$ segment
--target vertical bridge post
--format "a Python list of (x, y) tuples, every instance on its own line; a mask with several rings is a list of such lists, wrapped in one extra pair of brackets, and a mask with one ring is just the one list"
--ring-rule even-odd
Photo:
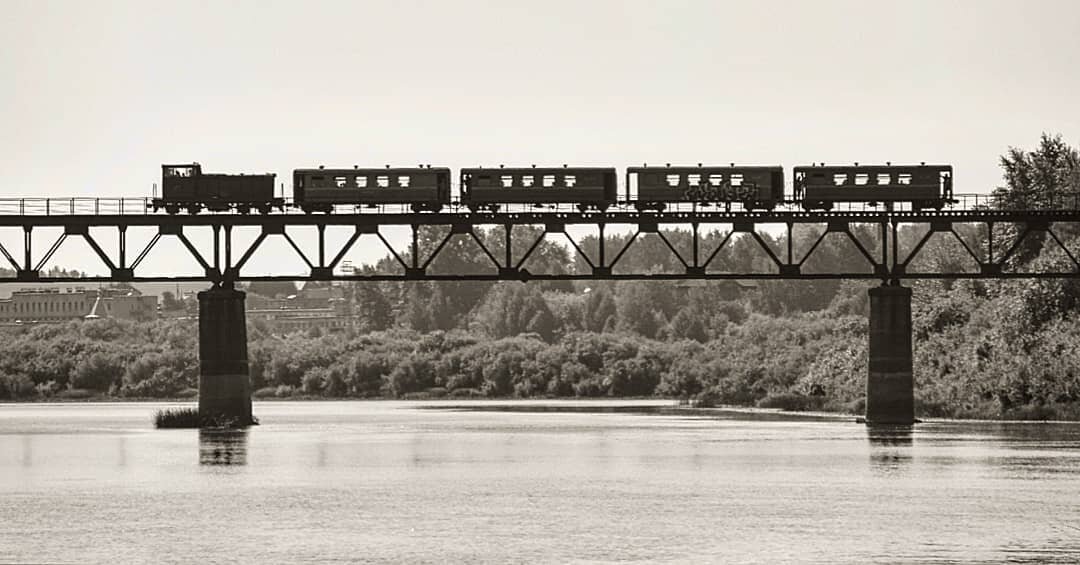
[(896, 285), (873, 287), (869, 291), (870, 306), (869, 321), (869, 367), (866, 394), (866, 408), (865, 419), (868, 424), (911, 425), (914, 421), (913, 361), (911, 303), (912, 289)]
[(237, 425), (246, 426), (253, 423), (246, 334), (245, 293), (227, 285), (214, 287), (198, 294), (199, 306), (199, 351), (200, 365), (199, 388), (199, 412), (201, 418), (217, 418), (234, 421)]

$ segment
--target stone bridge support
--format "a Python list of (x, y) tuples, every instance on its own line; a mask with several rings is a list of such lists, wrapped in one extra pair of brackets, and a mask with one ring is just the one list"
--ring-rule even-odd
[(914, 423), (913, 357), (911, 304), (912, 288), (895, 285), (888, 285), (870, 289), (869, 338), (869, 368), (866, 393), (866, 408), (865, 419), (868, 424), (901, 425), (910, 425)]
[(199, 306), (199, 351), (200, 365), (199, 388), (199, 413), (202, 418), (212, 417), (232, 420), (238, 425), (245, 426), (253, 423), (252, 416), (251, 387), (249, 375), (245, 309), (245, 293), (229, 286), (221, 287), (216, 286), (198, 294)]

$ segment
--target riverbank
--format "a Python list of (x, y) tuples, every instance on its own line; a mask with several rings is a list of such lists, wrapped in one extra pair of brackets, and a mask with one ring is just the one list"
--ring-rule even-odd
[[(266, 398), (254, 399), (255, 405), (304, 402), (327, 403), (343, 402), (350, 403), (374, 403), (385, 404), (406, 403), (424, 409), (451, 410), (455, 409), (489, 411), (526, 412), (616, 412), (703, 416), (744, 415), (767, 418), (786, 419), (859, 421), (861, 413), (814, 410), (797, 410), (751, 406), (725, 405), (703, 407), (681, 404), (678, 399), (645, 397), (575, 399), (571, 398), (421, 398), (403, 399), (381, 398), (330, 398), (314, 396), (296, 396), (284, 398)], [(183, 407), (194, 405), (196, 398), (128, 398), (100, 395), (87, 398), (61, 399), (2, 400), (0, 405), (124, 405), (141, 404)], [(1050, 412), (1040, 412), (1038, 417), (982, 417), (954, 418), (917, 415), (921, 423), (1045, 423), (1049, 424), (1080, 423), (1080, 418), (1061, 418)]]

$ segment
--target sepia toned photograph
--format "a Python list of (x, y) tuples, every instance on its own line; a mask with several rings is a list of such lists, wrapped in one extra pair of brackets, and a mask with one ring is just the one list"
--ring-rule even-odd
[(1080, 3), (1073, 0), (670, 0), (0, 0), (0, 513), (0, 565), (241, 564), (1080, 564), (1080, 44)]

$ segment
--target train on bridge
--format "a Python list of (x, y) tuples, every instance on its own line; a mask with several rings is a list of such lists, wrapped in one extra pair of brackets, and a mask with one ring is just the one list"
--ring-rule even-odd
[[(410, 168), (360, 168), (330, 169), (323, 167), (293, 170), (292, 206), (306, 213), (332, 213), (337, 205), (366, 206), (401, 205), (415, 212), (438, 212), (452, 205), (463, 206), (474, 212), (496, 212), (510, 203), (536, 206), (573, 205), (583, 212), (604, 210), (617, 205), (631, 206), (640, 211), (660, 211), (677, 204), (726, 207), (737, 205), (746, 211), (772, 210), (779, 205), (794, 205), (807, 210), (831, 210), (837, 203), (860, 203), (890, 206), (907, 202), (912, 210), (941, 209), (956, 202), (953, 196), (953, 173), (951, 165), (867, 165), (833, 166), (817, 165), (794, 167), (791, 192), (786, 190), (783, 166), (655, 166), (627, 167), (625, 174), (624, 192), (620, 193), (616, 167), (468, 168), (460, 169), (457, 199), (453, 200), (450, 168), (425, 166)], [(275, 196), (275, 174), (205, 174), (198, 163), (175, 165), (162, 165), (162, 195), (151, 200), (151, 209), (176, 214), (184, 210), (192, 214), (205, 210), (267, 213), (287, 208), (286, 198)]]

